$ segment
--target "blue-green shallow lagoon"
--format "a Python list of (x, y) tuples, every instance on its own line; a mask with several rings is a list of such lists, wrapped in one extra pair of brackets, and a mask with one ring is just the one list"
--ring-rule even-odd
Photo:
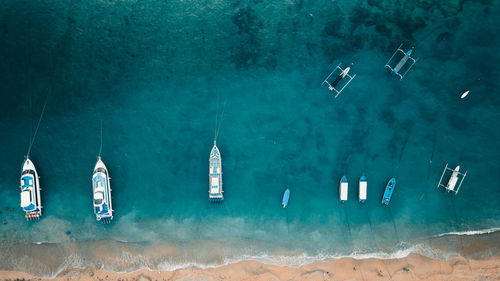
[[(301, 1), (175, 1), (102, 1), (62, 2), (4, 1), (0, 14), (1, 50), (0, 79), (0, 186), (1, 228), (0, 269), (17, 269), (51, 276), (64, 267), (90, 264), (113, 270), (131, 270), (142, 267), (168, 269), (191, 265), (214, 266), (237, 260), (255, 258), (262, 261), (296, 265), (322, 258), (355, 255), (390, 256), (414, 251), (443, 258), (458, 251), (455, 243), (439, 247), (425, 239), (442, 233), (499, 228), (499, 186), (498, 182), (500, 99), (498, 95), (499, 60), (497, 39), (500, 5), (493, 1), (404, 1)], [(30, 156), (40, 173), (44, 214), (40, 222), (26, 223), (19, 207), (19, 171), (44, 102), (50, 91), (46, 111)], [(103, 159), (111, 173), (115, 218), (109, 227), (98, 224), (92, 211), (91, 173), (99, 150), (101, 119), (103, 123)], [(217, 142), (223, 158), (225, 202), (217, 205), (208, 203), (208, 157), (213, 142), (216, 113), (224, 111)], [(382, 67), (401, 41), (406, 49), (413, 45), (419, 61), (402, 82)], [(356, 77), (337, 99), (320, 83), (337, 63), (351, 64)], [(435, 189), (445, 163), (469, 171), (457, 197)], [(395, 176), (398, 182), (390, 207), (382, 208), (380, 201), (386, 181)], [(357, 181), (364, 172), (368, 179), (368, 201), (362, 206), (357, 201)], [(343, 204), (338, 203), (338, 182), (343, 174), (349, 178), (349, 201)], [(287, 187), (291, 189), (290, 204), (284, 211), (280, 205), (282, 193)], [(57, 257), (47, 262), (38, 254), (49, 249)], [(471, 91), (467, 99), (458, 98), (466, 89)], [(498, 244), (491, 247), (498, 254)]]

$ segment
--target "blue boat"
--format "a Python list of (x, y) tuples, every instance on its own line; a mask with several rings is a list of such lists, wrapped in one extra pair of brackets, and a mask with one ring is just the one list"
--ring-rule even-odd
[(290, 190), (289, 189), (285, 189), (287, 190), (285, 191), (283, 196), (282, 203), (283, 208), (285, 208), (287, 206), (289, 199), (290, 194)]
[(391, 178), (387, 184), (382, 201), (380, 202), (384, 205), (389, 205), (389, 204), (391, 197), (396, 185), (396, 180), (395, 178)]

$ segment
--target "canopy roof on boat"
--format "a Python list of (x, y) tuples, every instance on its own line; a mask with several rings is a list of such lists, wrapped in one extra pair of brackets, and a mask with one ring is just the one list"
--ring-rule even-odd
[(94, 199), (104, 199), (104, 195), (103, 192), (95, 192), (94, 195)]
[(219, 178), (217, 177), (212, 177), (211, 180), (211, 193), (220, 193), (219, 184)]
[(31, 204), (31, 192), (26, 190), (21, 192), (21, 207), (25, 208)]
[(359, 184), (359, 199), (366, 200), (367, 198), (367, 182), (365, 181), (360, 181)]
[(29, 175), (27, 176), (23, 176), (22, 179), (22, 187), (24, 188), (33, 186), (33, 177)]
[(347, 200), (348, 194), (348, 183), (346, 182), (341, 182), (340, 187), (340, 200), (344, 201)]

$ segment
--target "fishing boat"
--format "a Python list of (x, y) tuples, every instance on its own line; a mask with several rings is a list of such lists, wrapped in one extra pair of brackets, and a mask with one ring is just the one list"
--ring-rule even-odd
[(23, 164), (21, 176), (20, 181), (20, 187), (21, 191), (20, 195), (21, 203), (20, 205), (25, 213), (25, 218), (29, 221), (37, 220), (41, 217), (42, 213), (42, 209), (39, 179), (39, 177), (35, 167), (32, 161), (27, 157)]
[(210, 153), (209, 164), (209, 202), (220, 202), (224, 200), (222, 184), (222, 168), (220, 151), (216, 145), (216, 141), (214, 139), (214, 145)]
[[(456, 166), (454, 170), (448, 167), (448, 163), (447, 163), (444, 169), (438, 184), (436, 188), (443, 187), (444, 187), (447, 192), (453, 192), (457, 194), (461, 186), (463, 181), (467, 175), (467, 171), (464, 172), (466, 173), (461, 173), (460, 170), (460, 165)], [(444, 175), (447, 171), (451, 171), (452, 173), (447, 184), (445, 185), (441, 183)], [(456, 185), (459, 181), (459, 177), (461, 177), (460, 182), (457, 188), (455, 189)]]
[(289, 199), (290, 194), (290, 190), (288, 189), (286, 189), (283, 196), (282, 203), (283, 208), (285, 208), (287, 206)]
[(396, 180), (395, 178), (391, 178), (387, 184), (386, 187), (383, 198), (381, 202), (384, 205), (389, 205), (390, 200), (393, 192), (396, 185)]
[(461, 99), (465, 98), (469, 93), (471, 91), (468, 90), (461, 95)]
[[(398, 48), (393, 54), (389, 60), (385, 65), (385, 67), (388, 67), (391, 71), (391, 73), (396, 75), (400, 77), (401, 81), (405, 76), (418, 60), (418, 59), (419, 58), (415, 59), (412, 57), (413, 48), (405, 52), (405, 51), (400, 48), (404, 45), (402, 43)], [(392, 60), (398, 52), (401, 52), (402, 56), (399, 62), (393, 67), (390, 65)], [(402, 69), (407, 62), (408, 60), (413, 61), (403, 74)]]
[[(348, 74), (350, 70), (350, 66), (343, 69), (341, 67), (340, 68), (341, 64), (340, 62), (334, 69), (326, 78), (322, 83), (321, 85), (325, 84), (325, 82), (328, 86), (329, 91), (335, 91), (336, 93), (335, 98), (338, 96), (351, 81), (351, 80), (355, 78), (356, 74), (352, 76)], [(340, 83), (344, 85), (343, 86), (338, 84), (346, 77), (348, 77), (347, 82), (345, 83)], [(335, 79), (332, 78), (335, 77)]]
[(359, 201), (360, 203), (364, 203), (366, 201), (367, 197), (367, 180), (365, 176), (364, 175), (360, 178), (359, 183)]
[(97, 220), (105, 224), (110, 223), (113, 218), (112, 199), (111, 195), (110, 178), (108, 171), (100, 156), (99, 155), (96, 165), (95, 165), (92, 179), (93, 191), (93, 199), (94, 211)]
[(339, 192), (340, 202), (343, 203), (346, 201), (347, 201), (348, 195), (348, 182), (346, 177), (344, 176), (343, 176), (340, 181), (339, 188)]

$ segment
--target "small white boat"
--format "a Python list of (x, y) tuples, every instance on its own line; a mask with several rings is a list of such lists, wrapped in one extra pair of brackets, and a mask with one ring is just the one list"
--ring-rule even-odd
[(461, 99), (465, 98), (469, 93), (471, 91), (468, 90), (461, 95)]
[(365, 176), (364, 175), (360, 178), (359, 183), (359, 201), (360, 203), (364, 203), (366, 201), (367, 197), (367, 180)]
[(344, 203), (348, 198), (348, 182), (346, 177), (344, 176), (343, 176), (340, 181), (339, 188), (339, 195), (341, 203)]
[(214, 141), (214, 145), (211, 151), (209, 161), (209, 202), (220, 202), (224, 200), (222, 184), (222, 171), (221, 156), (218, 148), (216, 145), (216, 141)]
[(108, 171), (100, 156), (99, 155), (96, 165), (95, 165), (92, 179), (93, 191), (93, 198), (94, 212), (96, 216), (97, 221), (104, 223), (110, 223), (113, 218), (112, 199), (111, 195), (110, 178)]
[[(329, 91), (335, 91), (336, 93), (335, 98), (339, 95), (350, 82), (355, 78), (356, 74), (352, 76), (349, 75), (350, 67), (346, 67), (345, 69), (340, 68), (341, 64), (340, 62), (334, 69), (326, 78), (322, 83), (321, 85), (325, 84), (325, 82), (328, 86)], [(341, 83), (343, 86), (339, 85), (339, 84), (345, 77), (349, 78), (345, 84)], [(337, 74), (336, 73), (340, 72), (341, 73)], [(335, 79), (332, 78), (335, 77)], [(336, 88), (338, 87), (339, 89)]]
[(454, 189), (458, 180), (458, 176), (460, 168), (459, 164), (453, 171), (448, 183), (445, 187), (445, 188), (448, 192), (453, 191), (454, 191)]
[(35, 167), (32, 161), (27, 157), (23, 164), (21, 176), (20, 181), (20, 187), (21, 191), (20, 195), (21, 203), (20, 205), (25, 212), (25, 216), (28, 221), (37, 220), (41, 217), (42, 213), (42, 209), (39, 179), (39, 177)]
[[(444, 169), (440, 179), (438, 183), (437, 188), (442, 187), (444, 187), (446, 191), (451, 192), (455, 192), (455, 194), (457, 194), (467, 174), (466, 170), (465, 173), (461, 173), (460, 170), (460, 165), (456, 166), (455, 169), (448, 168), (448, 163), (447, 163)], [(448, 182), (446, 185), (442, 184), (441, 183), (443, 179), (444, 175), (447, 171), (451, 171), (452, 172)], [(455, 190), (455, 187), (459, 180), (459, 176), (461, 176), (461, 179), (459, 184), (457, 188)]]

